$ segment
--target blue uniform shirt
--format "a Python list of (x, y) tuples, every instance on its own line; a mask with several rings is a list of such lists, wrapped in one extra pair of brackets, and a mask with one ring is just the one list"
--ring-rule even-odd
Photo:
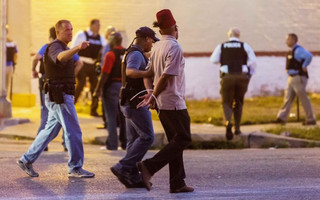
[[(309, 51), (305, 50), (302, 46), (295, 44), (292, 48), (293, 50), (296, 46), (297, 47), (294, 53), (294, 58), (299, 62), (301, 62), (304, 58), (304, 61), (302, 65), (303, 68), (306, 68), (311, 62), (313, 56)], [(289, 69), (288, 72), (289, 75), (294, 75), (299, 74), (299, 70)]]

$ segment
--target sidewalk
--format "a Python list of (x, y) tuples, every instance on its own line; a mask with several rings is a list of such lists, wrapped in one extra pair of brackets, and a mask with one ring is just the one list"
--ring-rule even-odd
[[(198, 146), (203, 143), (207, 144), (206, 146), (219, 143), (219, 148), (226, 148), (230, 147), (235, 148), (249, 148), (292, 147), (305, 147), (320, 146), (320, 142), (302, 139), (298, 139), (289, 137), (265, 133), (264, 130), (273, 126), (278, 126), (275, 124), (249, 125), (241, 126), (242, 134), (239, 136), (235, 136), (232, 141), (226, 141), (225, 136), (225, 128), (220, 126), (216, 126), (209, 124), (191, 124), (191, 130), (193, 143), (196, 143), (192, 146)], [(39, 106), (28, 108), (23, 108), (13, 107), (12, 110), (13, 118), (0, 120), (0, 137), (17, 138), (31, 139), (35, 138), (40, 122), (40, 110)], [(89, 115), (78, 113), (79, 122), (82, 130), (84, 143), (90, 143), (104, 145), (108, 131), (104, 129), (98, 129), (95, 127), (102, 124), (102, 119), (89, 116)], [(159, 147), (167, 143), (160, 121), (153, 121), (154, 130), (156, 135), (153, 147)], [(54, 141), (62, 141), (61, 136), (58, 136)], [(299, 126), (301, 123), (293, 123), (289, 126)]]

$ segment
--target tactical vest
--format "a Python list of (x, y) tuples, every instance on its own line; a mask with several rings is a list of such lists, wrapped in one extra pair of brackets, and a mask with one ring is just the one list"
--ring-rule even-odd
[(297, 61), (294, 56), (295, 52), (298, 47), (301, 47), (297, 45), (297, 46), (293, 48), (293, 49), (288, 52), (286, 62), (286, 70), (290, 70), (291, 69), (299, 71), (299, 75), (306, 76), (308, 79), (308, 73), (303, 71), (302, 69), (302, 65), (304, 61), (304, 59), (301, 60), (301, 62)]
[[(44, 66), (43, 57), (40, 59), (40, 64), (39, 71), (43, 76), (45, 73)], [(47, 45), (48, 45), (48, 44), (47, 43)]]
[(228, 73), (233, 74), (238, 74), (242, 73), (242, 65), (247, 65), (247, 59), (248, 57), (246, 51), (245, 51), (243, 42), (235, 41), (229, 41), (222, 44), (221, 45), (221, 53), (220, 60), (221, 66), (223, 65), (227, 65), (228, 67)]
[(75, 83), (75, 79), (74, 68), (75, 67), (73, 58), (71, 58), (67, 61), (62, 63), (57, 60), (56, 64), (48, 55), (48, 53), (52, 44), (59, 44), (63, 50), (68, 50), (69, 48), (64, 43), (59, 40), (54, 40), (53, 42), (48, 45), (46, 49), (43, 57), (44, 61), (44, 67), (46, 74), (46, 79), (48, 79), (54, 81), (62, 81), (71, 82)]
[(97, 36), (89, 36), (87, 31), (84, 31), (84, 32), (86, 36), (86, 41), (89, 41), (89, 45), (90, 44), (86, 49), (80, 50), (78, 54), (79, 56), (88, 57), (94, 59), (98, 59), (100, 51), (102, 47), (102, 42), (100, 41), (100, 37), (99, 33)]
[[(146, 89), (145, 88), (143, 81), (143, 78), (131, 78), (127, 76), (126, 77), (126, 86), (127, 88), (137, 90), (138, 92)], [(140, 49), (136, 47), (133, 46), (127, 50), (126, 55), (127, 55), (132, 52), (135, 51), (139, 51), (143, 56), (145, 60), (147, 66), (148, 60), (148, 59)], [(126, 60), (127, 56), (126, 56), (124, 61), (126, 64)], [(141, 70), (146, 70), (144, 69), (138, 69)]]
[(7, 41), (6, 46), (6, 61), (8, 62), (12, 62), (13, 64), (14, 60), (14, 55), (16, 51), (16, 48), (13, 42), (8, 43)]
[(122, 78), (121, 75), (121, 66), (122, 56), (124, 55), (125, 51), (125, 49), (114, 49), (110, 51), (114, 52), (115, 56), (115, 62), (111, 72), (110, 75), (111, 80), (117, 79), (121, 79)]

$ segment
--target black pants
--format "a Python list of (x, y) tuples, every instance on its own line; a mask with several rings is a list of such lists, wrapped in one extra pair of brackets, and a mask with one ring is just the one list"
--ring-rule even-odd
[(160, 110), (160, 114), (159, 117), (166, 134), (169, 143), (165, 146), (156, 154), (152, 158), (144, 160), (144, 163), (152, 175), (154, 174), (167, 164), (169, 164), (170, 182), (170, 189), (177, 189), (186, 185), (184, 181), (185, 177), (185, 173), (183, 161), (183, 150), (188, 147), (191, 141), (190, 124), (190, 118), (187, 109), (184, 110)]
[[(78, 80), (75, 91), (75, 103), (76, 103), (82, 91), (84, 86), (86, 83), (86, 77), (89, 77), (90, 87), (91, 97), (96, 87), (98, 81), (98, 77), (96, 72), (95, 69), (95, 65), (93, 64), (89, 64), (84, 62), (84, 64), (77, 76), (77, 80)], [(95, 113), (96, 112), (98, 107), (98, 103), (99, 99), (95, 97), (92, 97), (91, 112), (91, 113)]]
[(244, 97), (248, 87), (249, 81), (249, 77), (245, 74), (225, 74), (221, 79), (221, 88), (220, 92), (222, 99), (222, 103), (225, 119), (226, 121), (230, 121), (231, 122), (232, 115), (233, 113), (235, 124), (235, 128), (236, 130), (240, 130), (240, 125), (242, 114), (242, 110), (244, 101)]

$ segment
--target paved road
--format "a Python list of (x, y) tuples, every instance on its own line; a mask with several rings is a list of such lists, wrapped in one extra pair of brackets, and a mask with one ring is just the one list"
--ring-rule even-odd
[[(32, 141), (17, 141), (0, 138), (0, 199), (115, 199), (119, 200), (126, 199), (150, 199), (154, 200), (163, 199), (169, 200), (174, 199), (259, 199), (298, 199), (320, 199), (320, 148), (300, 149), (255, 149), (233, 150), (191, 150), (185, 151), (185, 165), (187, 176), (186, 183), (195, 187), (195, 192), (187, 194), (170, 194), (168, 186), (168, 171), (167, 166), (154, 176), (152, 180), (154, 186), (150, 192), (144, 189), (127, 189), (118, 182), (108, 169), (124, 155), (124, 151), (110, 152), (100, 150), (98, 146), (92, 145), (85, 145), (85, 168), (96, 173), (96, 177), (92, 179), (67, 179), (67, 166), (68, 154), (62, 151), (61, 145), (57, 142), (50, 143), (50, 152), (44, 152), (33, 166), (41, 176), (37, 178), (31, 178), (19, 169), (15, 162), (29, 146)], [(156, 151), (149, 151), (146, 157), (152, 156)]]

